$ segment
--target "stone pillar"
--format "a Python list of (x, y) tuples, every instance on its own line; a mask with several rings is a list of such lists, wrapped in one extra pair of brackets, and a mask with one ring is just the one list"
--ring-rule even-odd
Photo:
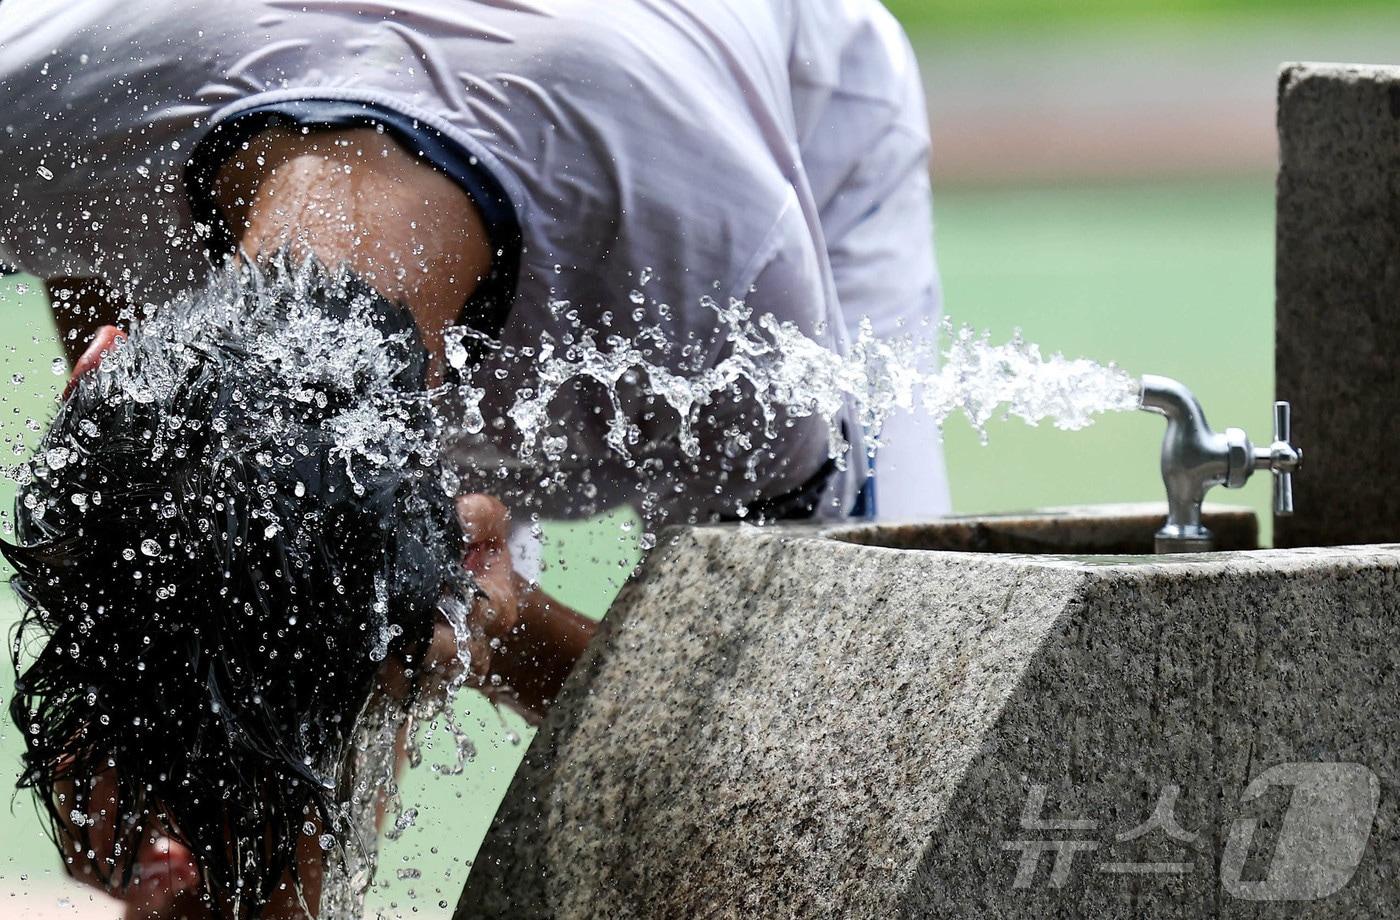
[(1296, 516), (1276, 521), (1276, 545), (1283, 547), (1400, 542), (1400, 68), (1352, 65), (1300, 64), (1285, 67), (1280, 75), (1278, 124), (1282, 158), (1277, 191), (1277, 393), (1294, 404), (1294, 437), (1304, 452), (1304, 470), (1295, 478)]
[[(1174, 557), (1026, 555), (1082, 545), (1108, 551), (1116, 532), (1151, 533), (1161, 514), (1109, 518), (1064, 513), (1021, 520), (958, 520), (910, 528), (670, 530), (623, 593), (528, 753), (467, 882), (456, 920), (587, 920), (591, 918), (1003, 918), (1014, 920), (1399, 917), (1400, 728), (1384, 715), (1400, 708), (1400, 548), (1279, 550)], [(947, 552), (938, 548), (995, 547), (1000, 553)]]

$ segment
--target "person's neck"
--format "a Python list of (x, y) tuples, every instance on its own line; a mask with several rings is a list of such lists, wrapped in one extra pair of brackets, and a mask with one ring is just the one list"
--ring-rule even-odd
[(444, 329), (456, 323), (463, 305), (490, 270), (492, 257), (484, 224), (471, 198), (456, 184), (382, 134), (366, 128), (303, 134), (277, 129), (258, 136), (222, 168), (215, 194), (242, 252), (253, 260), (288, 247), (293, 255), (312, 255), (331, 268), (344, 264), (389, 299), (403, 303), (411, 311), (431, 357), (429, 383), (440, 382), (445, 364)]

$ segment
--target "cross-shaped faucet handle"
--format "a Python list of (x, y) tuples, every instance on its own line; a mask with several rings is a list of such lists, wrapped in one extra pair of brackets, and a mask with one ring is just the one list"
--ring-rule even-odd
[(1292, 483), (1292, 474), (1302, 466), (1302, 451), (1291, 444), (1291, 404), (1285, 401), (1279, 401), (1274, 403), (1274, 440), (1270, 447), (1255, 449), (1255, 469), (1269, 469), (1274, 475), (1274, 510), (1276, 515), (1285, 516), (1293, 514), (1294, 506)]

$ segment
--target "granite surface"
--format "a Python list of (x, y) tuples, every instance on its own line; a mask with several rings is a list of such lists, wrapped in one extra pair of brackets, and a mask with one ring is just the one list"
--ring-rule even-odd
[(1295, 479), (1296, 516), (1277, 521), (1275, 543), (1283, 547), (1400, 541), (1400, 452), (1392, 448), (1400, 436), (1400, 371), (1400, 180), (1400, 68), (1351, 65), (1299, 64), (1286, 66), (1280, 75), (1278, 124), (1281, 157), (1277, 191), (1276, 374), (1278, 397), (1294, 403), (1294, 436), (1305, 452), (1306, 467)]
[[(1390, 716), (1399, 706), (1400, 547), (1237, 552), (1173, 557), (988, 554), (939, 551), (935, 534), (899, 537), (930, 549), (888, 549), (890, 530), (701, 528), (670, 531), (616, 602), (605, 627), (532, 746), (472, 872), (457, 918), (882, 917), (1353, 917), (1398, 915), (1400, 733)], [(1287, 818), (1289, 764), (1338, 763), (1358, 784), (1300, 781), (1291, 800), (1329, 803)], [(1335, 838), (1363, 842), (1354, 878), (1344, 845), (1336, 880), (1327, 857), (1306, 849)], [(1069, 552), (1077, 526), (1091, 537), (1111, 524), (1101, 512), (1055, 522)], [(969, 527), (1004, 532), (1004, 520), (970, 519), (940, 524), (949, 543), (967, 542)], [(1372, 786), (1386, 790), (1373, 816), (1366, 793)], [(1169, 819), (1134, 835), (1154, 812)]]

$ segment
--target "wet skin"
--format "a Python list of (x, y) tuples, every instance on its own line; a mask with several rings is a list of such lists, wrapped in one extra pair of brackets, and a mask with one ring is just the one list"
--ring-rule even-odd
[[(345, 264), (390, 299), (409, 307), (431, 356), (430, 382), (440, 381), (445, 363), (443, 330), (458, 321), (458, 312), (492, 264), (489, 245), (481, 218), (470, 198), (455, 184), (378, 132), (359, 129), (306, 135), (277, 129), (257, 138), (222, 169), (216, 194), (245, 258), (254, 259), (289, 246), (294, 254), (314, 255), (325, 265)], [(552, 700), (594, 632), (595, 624), (553, 599), (515, 573), (509, 553), (509, 510), (492, 496), (470, 495), (458, 498), (457, 511), (464, 533), (463, 565), (485, 593), (471, 613), (482, 637), (471, 650), (474, 675), (494, 698), (537, 720)], [(123, 890), (112, 890), (83, 866), (71, 823), (65, 843), (74, 875), (126, 901), (126, 918), (201, 918), (214, 916), (199, 897), (199, 875), (193, 855), (178, 840), (178, 816), (150, 818), (136, 860), (138, 881)], [(97, 324), (119, 313), (98, 282), (88, 279), (56, 279), (48, 283), (55, 316), (76, 377), (98, 365), (104, 353), (120, 346), (118, 330)], [(410, 679), (405, 662), (388, 662), (380, 676), (381, 691), (402, 696), (413, 680), (443, 687), (458, 664), (453, 630), (442, 620), (423, 662)], [(90, 780), (89, 831), (97, 858), (113, 856), (113, 823), (121, 813), (111, 772)], [(314, 917), (320, 897), (323, 856), (314, 835), (306, 835), (298, 848), (298, 868), (309, 913)], [(265, 920), (308, 917), (289, 875), (260, 915)]]

